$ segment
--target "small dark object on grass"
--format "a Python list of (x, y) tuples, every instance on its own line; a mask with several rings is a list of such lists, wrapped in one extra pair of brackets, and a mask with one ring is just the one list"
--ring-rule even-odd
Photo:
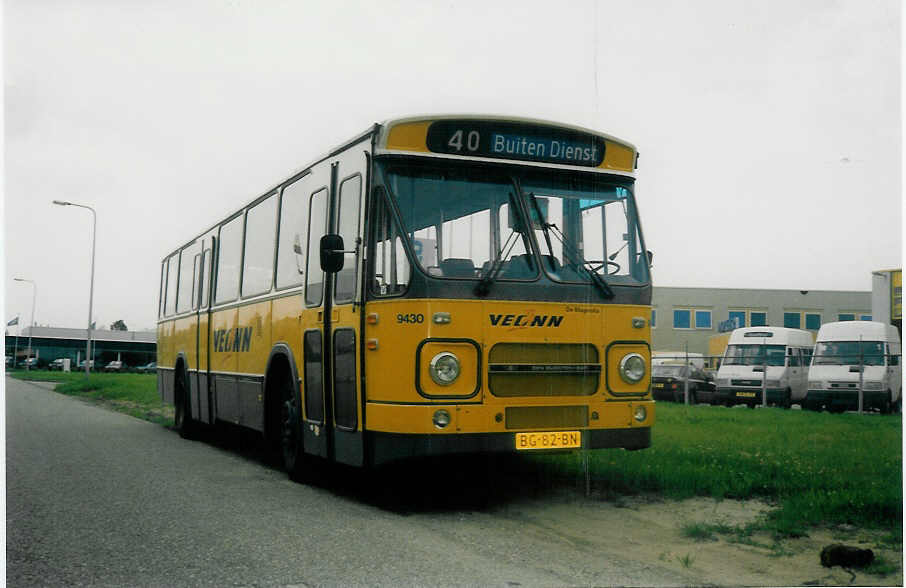
[(860, 568), (868, 566), (874, 560), (874, 552), (870, 549), (863, 549), (851, 546), (840, 544), (832, 544), (823, 548), (820, 556), (822, 565), (826, 567), (840, 566), (844, 568), (855, 567)]

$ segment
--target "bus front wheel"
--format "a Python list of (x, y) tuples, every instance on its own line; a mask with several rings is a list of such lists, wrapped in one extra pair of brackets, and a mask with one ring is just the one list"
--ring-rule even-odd
[(300, 417), (298, 397), (291, 383), (287, 380), (281, 387), (280, 441), (284, 467), (291, 479), (299, 480), (301, 476), (303, 457), (301, 438)]
[(195, 424), (191, 416), (190, 401), (184, 369), (177, 369), (174, 384), (174, 427), (182, 438), (187, 439), (193, 438), (195, 433)]

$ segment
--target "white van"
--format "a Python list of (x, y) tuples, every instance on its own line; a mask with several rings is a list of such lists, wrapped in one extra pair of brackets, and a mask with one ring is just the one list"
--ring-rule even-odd
[(899, 334), (895, 326), (883, 323), (868, 321), (845, 321), (823, 324), (818, 333), (815, 352), (809, 372), (808, 394), (803, 408), (818, 410), (824, 407), (833, 412), (858, 409), (859, 384), (861, 375), (864, 409), (876, 408), (885, 413), (901, 409), (902, 384), (900, 359), (901, 345)]
[(766, 381), (767, 403), (789, 408), (793, 403), (801, 404), (807, 395), (807, 374), (813, 348), (813, 337), (808, 331), (781, 327), (749, 327), (736, 329), (731, 334), (717, 376), (717, 390), (714, 403), (730, 406), (737, 404), (745, 404), (751, 407), (762, 403), (762, 388), (767, 368)]

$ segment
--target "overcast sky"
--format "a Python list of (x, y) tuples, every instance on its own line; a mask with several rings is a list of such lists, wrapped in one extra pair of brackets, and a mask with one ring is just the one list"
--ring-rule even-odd
[(391, 2), (160, 2), (7, 0), (4, 4), (5, 159), (4, 196), (5, 258), (5, 319), (29, 320), (33, 290), (16, 276), (37, 282), (36, 322), (61, 327), (85, 327), (88, 311), (91, 217), (87, 210), (51, 205), (54, 198), (92, 205), (98, 213), (94, 314), (100, 328), (122, 318), (131, 330), (155, 328), (160, 258), (330, 148), (386, 118), (428, 113), (489, 113), (534, 117), (584, 126), (628, 140), (641, 150), (637, 195), (647, 247), (654, 251), (654, 286), (871, 290), (871, 270), (902, 266), (900, 15), (899, 1), (759, 1)]

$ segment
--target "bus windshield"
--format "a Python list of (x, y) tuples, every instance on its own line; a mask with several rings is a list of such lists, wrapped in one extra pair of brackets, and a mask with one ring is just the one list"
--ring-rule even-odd
[(785, 345), (771, 345), (745, 344), (743, 345), (729, 345), (727, 349), (724, 365), (741, 365), (758, 366), (762, 365), (777, 366), (783, 366), (785, 362)]
[(814, 360), (814, 365), (857, 365), (862, 361), (864, 365), (875, 366), (884, 366), (884, 354), (883, 343), (874, 341), (861, 341), (861, 353), (859, 341), (837, 341), (835, 342), (817, 342)]
[(457, 164), (437, 165), (395, 161), (381, 164), (384, 180), (402, 215), (404, 226), (400, 231), (408, 236), (419, 263), (429, 276), (452, 279), (481, 279), (493, 274), (493, 280), (536, 280), (542, 272), (551, 280), (568, 283), (596, 283), (607, 293), (609, 284), (645, 284), (648, 280), (648, 258), (642, 241), (630, 180), (550, 170), (493, 167)]

